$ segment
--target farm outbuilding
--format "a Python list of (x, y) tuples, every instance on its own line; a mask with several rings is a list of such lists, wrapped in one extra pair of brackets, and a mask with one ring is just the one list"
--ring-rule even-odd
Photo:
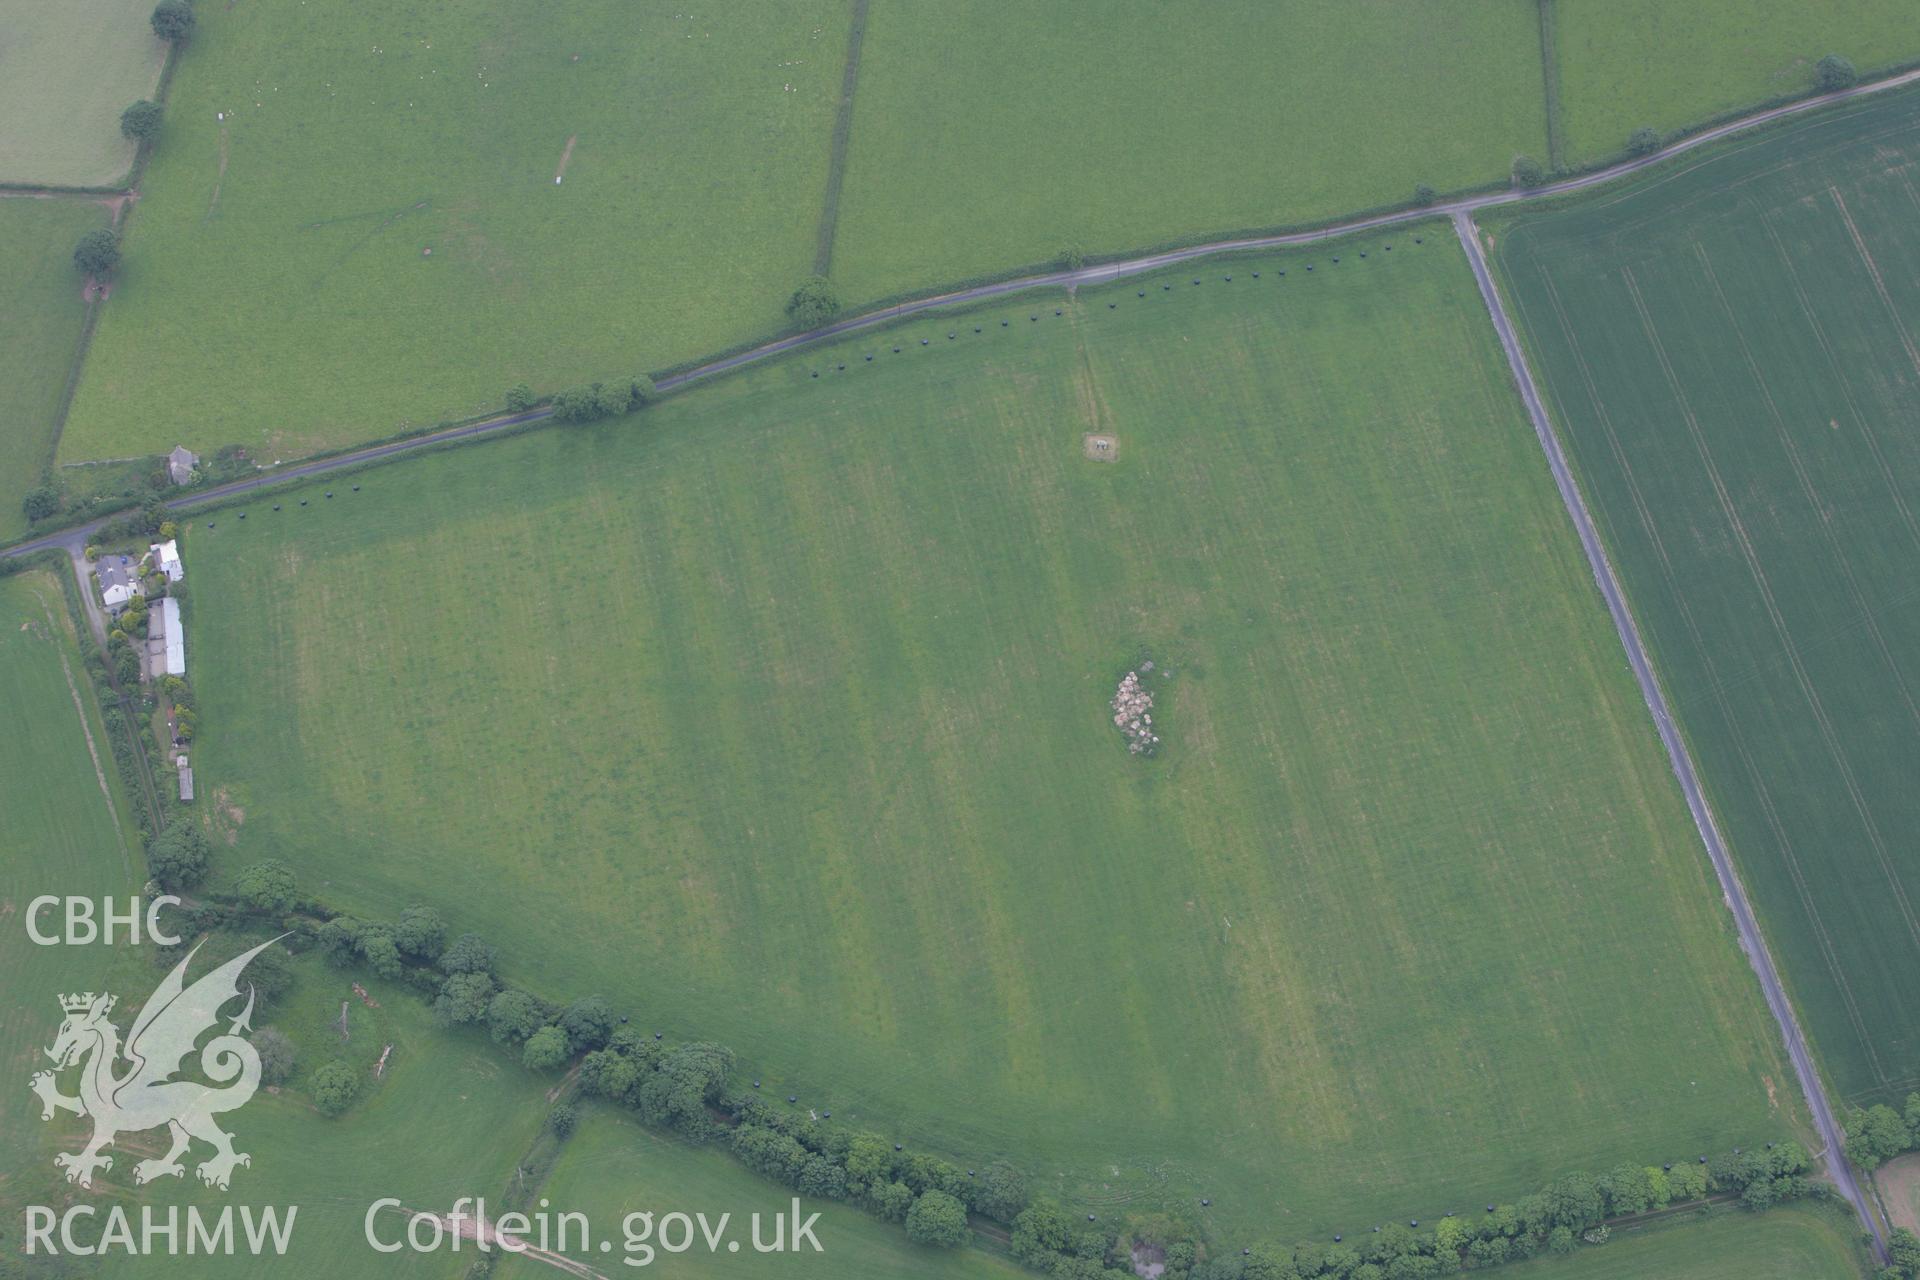
[(159, 610), (155, 616), (161, 628), (165, 651), (163, 672), (167, 675), (184, 677), (186, 672), (184, 652), (184, 634), (178, 602), (169, 596), (161, 600)]
[(199, 462), (199, 457), (182, 446), (176, 446), (167, 456), (169, 477), (174, 485), (184, 485), (190, 483)]
[(150, 545), (149, 560), (154, 570), (164, 575), (169, 582), (178, 582), (184, 579), (184, 566), (179, 555), (177, 539), (170, 539), (166, 541)]

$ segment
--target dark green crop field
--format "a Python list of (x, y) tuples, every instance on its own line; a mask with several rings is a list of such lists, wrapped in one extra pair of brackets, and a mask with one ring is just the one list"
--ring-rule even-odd
[[(602, 990), (646, 1026), (731, 1043), (774, 1094), (974, 1163), (1003, 1153), (1089, 1211), (1178, 1208), (1224, 1239), (1290, 1238), (1521, 1194), (1562, 1170), (1690, 1154), (1794, 1130), (1798, 1103), (1680, 800), (1450, 234), (1408, 232), (927, 320), (743, 375), (624, 420), (428, 456), (193, 521), (187, 532), (202, 793), (235, 843), (222, 865), (277, 854), (329, 903), (377, 915), (421, 899), (500, 942), (512, 977), (558, 997)], [(1160, 755), (1130, 756), (1108, 706), (1124, 671), (1154, 659)], [(1117, 442), (1110, 462), (1089, 457), (1090, 434)]]
[(1625, 193), (1550, 215), (1523, 216), (1496, 232), (1496, 251), (1577, 464), (1769, 936), (1831, 1077), (1852, 1100), (1905, 1092), (1920, 1070), (1920, 1013), (1912, 983), (1920, 958), (1920, 787), (1920, 592), (1914, 571), (1920, 547), (1920, 247), (1920, 96), (1908, 92), (1761, 137)]

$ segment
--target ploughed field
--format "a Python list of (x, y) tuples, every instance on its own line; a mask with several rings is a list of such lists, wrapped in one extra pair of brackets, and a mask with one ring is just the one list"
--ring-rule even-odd
[[(369, 916), (424, 900), (501, 944), (507, 976), (555, 998), (601, 991), (643, 1026), (732, 1044), (769, 1094), (976, 1164), (1006, 1154), (1082, 1210), (1176, 1209), (1222, 1240), (1288, 1239), (1523, 1194), (1563, 1170), (1676, 1158), (1794, 1132), (1799, 1103), (1678, 794), (1449, 232), (1432, 226), (926, 319), (741, 375), (622, 420), (428, 456), (193, 518), (188, 529), (200, 789), (234, 841), (222, 869), (271, 854), (295, 865), (305, 893)], [(1157, 753), (1134, 755), (1108, 709), (1122, 676), (1151, 659)]]

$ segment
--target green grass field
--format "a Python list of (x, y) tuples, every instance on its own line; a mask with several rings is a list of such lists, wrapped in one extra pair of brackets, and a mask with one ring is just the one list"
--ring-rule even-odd
[(1499, 1274), (1519, 1280), (1860, 1280), (1870, 1273), (1856, 1223), (1841, 1208), (1796, 1204), (1756, 1216), (1733, 1210), (1720, 1211), (1704, 1221), (1690, 1215), (1632, 1232), (1618, 1232), (1601, 1248), (1584, 1248), (1569, 1259), (1546, 1258), (1504, 1269)]
[[(909, 1276), (931, 1280), (1014, 1280), (1032, 1273), (976, 1248), (949, 1252), (914, 1246), (898, 1226), (887, 1224), (851, 1205), (803, 1200), (802, 1218), (820, 1212), (814, 1231), (822, 1250), (762, 1254), (754, 1252), (751, 1215), (762, 1215), (761, 1242), (771, 1241), (775, 1215), (791, 1216), (791, 1193), (747, 1171), (722, 1150), (688, 1146), (636, 1124), (629, 1114), (605, 1107), (584, 1111), (581, 1124), (541, 1191), (555, 1209), (587, 1213), (596, 1241), (612, 1238), (613, 1252), (576, 1248), (562, 1251), (611, 1275), (626, 1255), (641, 1263), (647, 1256), (637, 1246), (628, 1256), (625, 1220), (630, 1213), (704, 1213), (712, 1224), (724, 1213), (732, 1215), (728, 1234), (741, 1244), (737, 1251), (709, 1251), (696, 1232), (696, 1247), (678, 1255), (661, 1250), (655, 1237), (653, 1258), (641, 1274), (730, 1277), (791, 1276), (798, 1280), (831, 1277), (853, 1280), (892, 1280)], [(553, 1273), (545, 1263), (517, 1259), (500, 1268), (501, 1280), (542, 1280)]]
[[(295, 1039), (302, 1071), (336, 1057), (368, 1072), (360, 1100), (342, 1118), (324, 1118), (297, 1089), (261, 1093), (222, 1120), (253, 1163), (235, 1172), (231, 1193), (224, 1198), (189, 1181), (167, 1179), (136, 1191), (120, 1185), (134, 1150), (109, 1175), (129, 1203), (298, 1205), (292, 1246), (283, 1257), (155, 1256), (111, 1259), (100, 1274), (142, 1280), (158, 1275), (235, 1277), (337, 1274), (454, 1277), (474, 1254), (380, 1254), (366, 1244), (363, 1220), (373, 1201), (394, 1196), (411, 1208), (445, 1212), (461, 1196), (499, 1197), (545, 1121), (547, 1082), (531, 1076), (498, 1052), (483, 1035), (439, 1029), (417, 995), (364, 974), (346, 974), (307, 956), (296, 964), (296, 988), (258, 1022), (276, 1027)], [(382, 1239), (396, 1239), (404, 1229), (403, 1217), (381, 1219)], [(370, 1069), (388, 1043), (394, 1046), (387, 1069), (376, 1083)], [(343, 1000), (348, 1008), (349, 1038), (342, 1043), (336, 1026)], [(380, 1007), (367, 1008), (351, 989), (357, 979)]]
[(1641, 125), (1669, 131), (1761, 101), (1802, 92), (1811, 86), (1814, 62), (1834, 51), (1850, 58), (1863, 73), (1920, 59), (1920, 10), (1902, 0), (1826, 0), (1816, 6), (1788, 0), (1712, 0), (1679, 6), (1650, 0), (1553, 0), (1562, 128), (1571, 161), (1588, 162), (1622, 153), (1630, 133)]
[(1920, 247), (1909, 234), (1919, 208), (1920, 96), (1907, 92), (1756, 139), (1627, 192), (1551, 215), (1522, 217), (1497, 232), (1498, 257), (1584, 483), (1770, 939), (1829, 1075), (1848, 1099), (1901, 1095), (1920, 1078), (1920, 1012), (1911, 999), (1911, 976), (1920, 957), (1920, 867), (1911, 856), (1920, 803), (1911, 779), (1920, 759), (1920, 600), (1913, 586), (1913, 555), (1920, 546), (1920, 445), (1912, 431), (1920, 370)]
[[(42, 1124), (38, 1099), (26, 1087), (31, 1074), (49, 1065), (42, 1051), (52, 1044), (63, 1016), (57, 997), (67, 992), (104, 989), (126, 973), (126, 954), (99, 947), (39, 946), (30, 939), (24, 919), (32, 899), (45, 895), (125, 898), (138, 890), (145, 874), (138, 838), (58, 584), (49, 573), (36, 570), (0, 581), (0, 721), (9, 727), (0, 742), (0, 910), (0, 971), (5, 973), (8, 998), (0, 1010), (0, 1055), (7, 1084), (0, 1097), (0, 1208), (8, 1224), (5, 1250), (14, 1248), (21, 1206), (57, 1194), (58, 1176), (51, 1163), (56, 1139), (66, 1137), (74, 1126)], [(42, 931), (61, 929), (58, 911), (40, 917)]]
[(845, 3), (738, 3), (700, 17), (603, 1), (558, 10), (497, 3), (473, 8), (360, 2), (347, 4), (207, 6), (171, 87), (166, 135), (155, 153), (125, 245), (126, 259), (60, 448), (68, 461), (242, 443), (272, 460), (493, 406), (521, 378), (549, 390), (586, 377), (655, 367), (777, 328), (786, 295), (810, 271), (846, 40)]
[(1512, 0), (1453, 7), (1443, 24), (1418, 2), (1343, 6), (1297, 0), (1281, 3), (1177, 6), (1130, 0), (1125, 4), (1027, 6), (1015, 17), (996, 5), (874, 6), (864, 46), (833, 273), (850, 302), (1049, 260), (1068, 244), (1107, 253), (1161, 244), (1178, 237), (1306, 221), (1408, 199), (1417, 181), (1443, 190), (1502, 180), (1516, 152), (1544, 156), (1546, 143), (1538, 26), (1534, 3)]
[[(764, 368), (625, 421), (414, 460), (293, 496), (192, 522), (193, 660), (204, 728), (194, 756), (209, 803), (242, 814), (233, 862), (272, 853), (294, 862), (308, 890), (346, 908), (385, 913), (422, 898), (502, 943), (513, 976), (557, 995), (601, 989), (651, 1027), (730, 1042), (774, 1092), (970, 1161), (1011, 1152), (1046, 1186), (1095, 1211), (1214, 1203), (1202, 1225), (1230, 1239), (1340, 1228), (1528, 1190), (1561, 1170), (1707, 1149), (1793, 1129), (1797, 1104), (1670, 776), (1504, 374), (1467, 269), (1445, 232), (1380, 240), (999, 306)], [(1125, 665), (1151, 654), (1161, 669), (1164, 754), (1147, 762), (1126, 754), (1106, 706)], [(1085, 458), (1085, 432), (1117, 436), (1117, 462)]]
[(0, 182), (104, 187), (126, 179), (136, 150), (118, 129), (121, 111), (137, 99), (152, 97), (165, 60), (166, 46), (151, 32), (149, 0), (69, 0), (55, 5), (32, 0), (0, 0), (0, 121)]
[(9, 541), (27, 532), (21, 500), (38, 483), (55, 450), (55, 420), (85, 318), (81, 276), (70, 258), (76, 241), (87, 231), (107, 224), (107, 211), (96, 203), (64, 200), (0, 199), (0, 252), (8, 266), (0, 275), (0, 541)]

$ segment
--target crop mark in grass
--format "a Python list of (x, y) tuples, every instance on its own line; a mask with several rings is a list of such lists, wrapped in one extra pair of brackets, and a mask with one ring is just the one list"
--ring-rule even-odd
[(868, 0), (851, 0), (851, 18), (841, 91), (831, 138), (828, 175), (816, 240), (814, 274), (825, 277), (831, 270), (835, 235), (849, 147), (862, 47), (868, 12)]
[(1632, 303), (1713, 488), (1722, 515), (1739, 548), (1800, 691), (1809, 708), (1829, 756), (1840, 775), (1854, 809), (1888, 883), (1888, 887), (1914, 941), (1920, 944), (1920, 925), (1892, 863), (1887, 847), (1824, 705), (1807, 671), (1778, 606), (1775, 594), (1707, 444), (1705, 436), (1654, 325), (1631, 267), (1621, 268)]
[(332, 273), (344, 264), (361, 249), (401, 219), (430, 207), (432, 200), (424, 198), (409, 205), (394, 209), (370, 211), (314, 221), (300, 226), (299, 231), (315, 231), (338, 225), (363, 221), (372, 218), (381, 219), (374, 227), (355, 240), (309, 283), (309, 289), (318, 289)]
[(219, 133), (219, 152), (216, 179), (203, 221), (211, 220), (217, 208), (229, 159), (229, 137), (227, 125), (222, 124)]

